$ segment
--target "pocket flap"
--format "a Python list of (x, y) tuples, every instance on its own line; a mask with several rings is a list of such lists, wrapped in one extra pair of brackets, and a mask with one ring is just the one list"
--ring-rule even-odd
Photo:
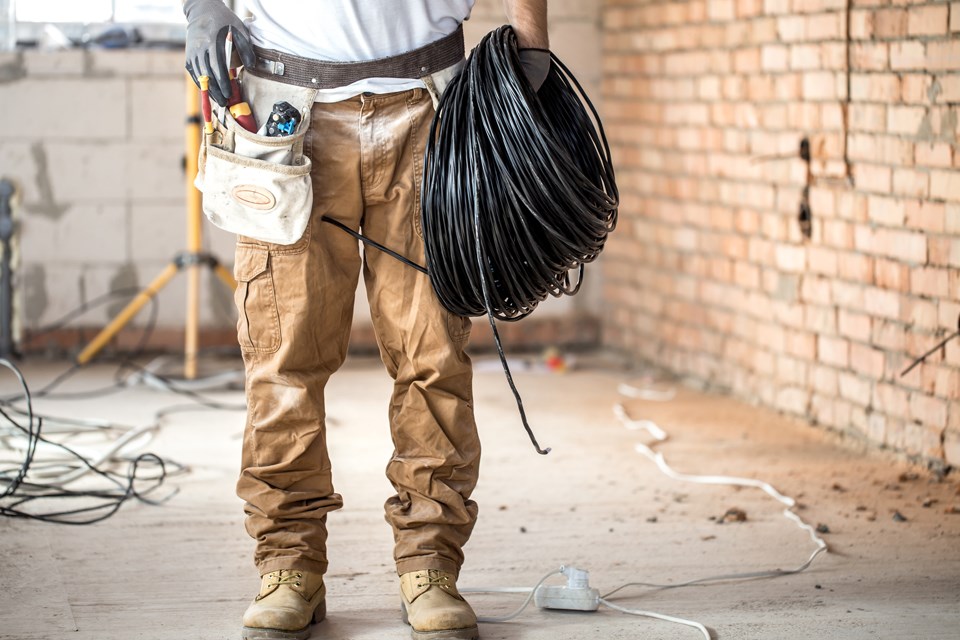
[(235, 279), (239, 282), (249, 282), (267, 270), (269, 257), (269, 251), (265, 248), (249, 245), (238, 244), (235, 257), (234, 274)]

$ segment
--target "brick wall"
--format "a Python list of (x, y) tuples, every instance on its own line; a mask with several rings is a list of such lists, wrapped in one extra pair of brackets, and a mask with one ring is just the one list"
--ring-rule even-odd
[[(638, 357), (742, 397), (938, 464), (960, 464), (960, 340), (954, 341), (904, 378), (899, 371), (958, 326), (960, 296), (960, 3), (896, 0), (606, 0), (603, 10), (603, 89), (606, 125), (614, 147), (622, 196), (621, 225), (610, 241), (604, 263), (605, 341)], [(805, 238), (796, 216), (805, 194), (812, 215), (811, 238)], [(813, 157), (807, 165), (797, 151), (806, 137)]]

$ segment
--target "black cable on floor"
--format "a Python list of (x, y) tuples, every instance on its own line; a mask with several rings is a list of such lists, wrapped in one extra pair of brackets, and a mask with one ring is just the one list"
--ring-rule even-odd
[[(0, 494), (0, 515), (64, 524), (81, 525), (96, 523), (110, 517), (128, 500), (133, 499), (149, 504), (159, 504), (172, 497), (172, 493), (158, 500), (147, 497), (162, 485), (167, 474), (165, 460), (152, 453), (141, 454), (131, 461), (125, 476), (101, 469), (93, 465), (83, 456), (64, 444), (52, 441), (42, 436), (42, 420), (34, 414), (31, 392), (22, 374), (14, 363), (0, 357), (0, 365), (12, 371), (21, 386), (25, 403), (26, 426), (22, 425), (6, 411), (0, 408), (0, 416), (28, 437), (25, 458), (18, 468), (0, 472), (0, 482), (7, 485)], [(93, 473), (108, 481), (116, 489), (75, 491), (54, 485), (28, 481), (27, 477), (40, 442), (56, 446), (78, 460)], [(24, 510), (23, 506), (45, 499), (62, 499), (66, 498), (92, 500), (94, 504), (77, 508), (44, 512), (40, 513)], [(145, 478), (138, 473), (142, 464), (152, 464), (160, 468), (158, 474)], [(145, 489), (138, 488), (137, 483), (145, 480), (150, 482)]]

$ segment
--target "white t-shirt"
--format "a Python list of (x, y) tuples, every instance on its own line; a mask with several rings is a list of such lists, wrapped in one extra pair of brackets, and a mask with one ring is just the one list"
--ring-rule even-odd
[[(469, 18), (475, 0), (246, 0), (246, 6), (252, 16), (247, 23), (254, 43), (263, 47), (318, 60), (350, 62), (365, 61), (401, 54), (433, 42), (454, 32), (460, 23)], [(345, 87), (320, 90), (317, 101), (330, 102), (342, 100), (364, 92), (387, 93), (425, 86), (421, 80), (397, 78), (368, 78)]]

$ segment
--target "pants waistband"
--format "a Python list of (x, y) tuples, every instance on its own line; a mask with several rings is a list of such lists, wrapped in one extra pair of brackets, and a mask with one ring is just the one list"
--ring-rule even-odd
[(363, 79), (380, 77), (399, 78), (422, 78), (457, 64), (463, 60), (465, 52), (463, 29), (461, 24), (452, 34), (414, 50), (394, 56), (361, 62), (332, 62), (305, 58), (274, 50), (253, 46), (257, 57), (257, 68), (246, 70), (254, 75), (307, 88), (326, 89), (346, 86)]

